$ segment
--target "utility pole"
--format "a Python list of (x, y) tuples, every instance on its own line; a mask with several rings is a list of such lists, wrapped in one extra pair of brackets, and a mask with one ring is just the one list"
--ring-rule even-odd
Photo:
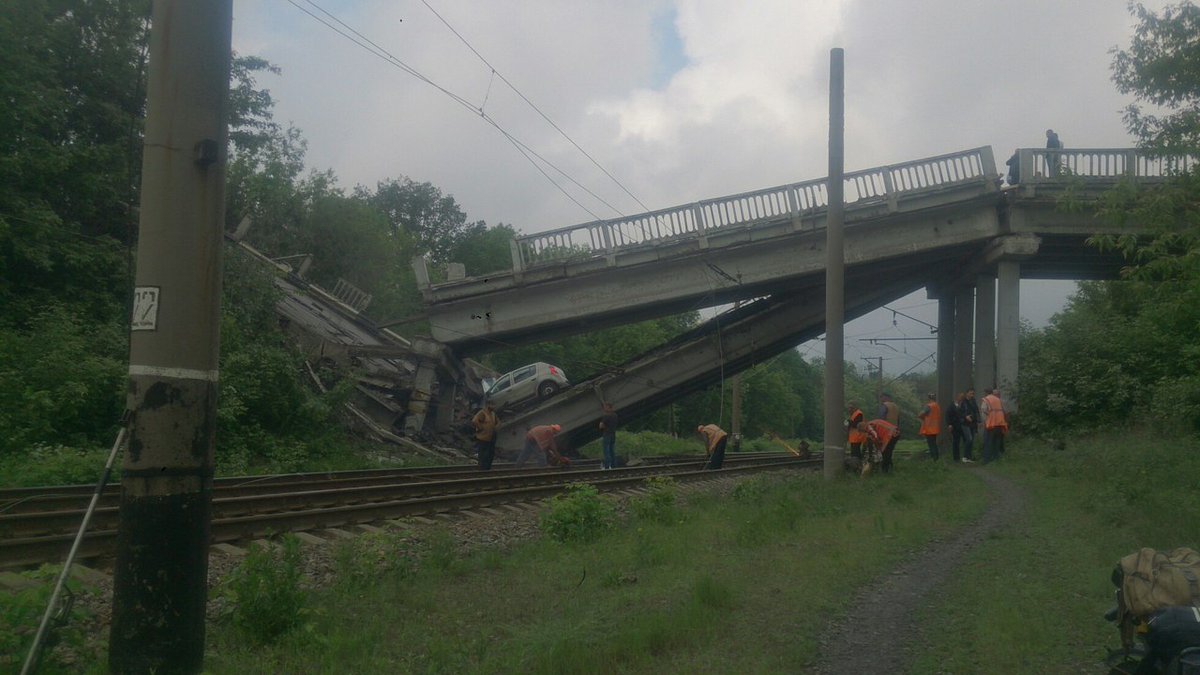
[(875, 372), (877, 385), (876, 390), (877, 399), (882, 392), (883, 386), (883, 356), (878, 357), (861, 357), (868, 365), (868, 374), (872, 368)]
[(832, 48), (830, 54), (829, 133), (828, 152), (828, 210), (826, 233), (826, 311), (824, 450), (823, 473), (826, 480), (832, 480), (841, 472), (846, 438), (842, 426), (844, 403), (844, 324), (844, 245), (843, 240), (844, 204), (844, 53), (842, 48)]
[[(740, 450), (741, 435), (742, 402), (741, 379), (740, 371), (731, 378), (732, 386), (731, 418), (731, 433), (734, 446), (734, 450)], [(741, 304), (740, 300), (735, 302), (734, 309), (740, 308)]]
[(131, 327), (128, 408), (132, 414), (124, 459), (108, 665), (114, 673), (199, 672), (203, 666), (207, 573), (217, 397), (225, 167), (227, 134), (225, 109), (228, 95), (231, 51), (232, 0), (154, 0), (152, 15), (135, 298)]

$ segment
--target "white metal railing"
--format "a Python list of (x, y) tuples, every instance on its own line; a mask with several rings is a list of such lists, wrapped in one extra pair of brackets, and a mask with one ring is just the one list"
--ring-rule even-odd
[[(668, 208), (632, 216), (591, 222), (515, 238), (513, 249), (514, 270), (519, 270), (537, 262), (603, 255), (624, 247), (701, 236), (710, 230), (784, 218), (806, 216), (828, 207), (827, 180), (823, 178)], [(905, 197), (967, 183), (993, 181), (997, 174), (991, 148), (984, 147), (846, 174), (844, 191), (846, 205), (875, 201), (884, 202), (894, 209)]]
[(1035, 148), (1017, 149), (1015, 155), (1020, 169), (1015, 181), (1010, 168), (1008, 176), (1008, 184), (1057, 183), (1079, 178), (1101, 182), (1112, 182), (1123, 178), (1132, 179), (1158, 179), (1177, 174), (1182, 171), (1196, 169), (1197, 157), (1181, 156), (1159, 156), (1128, 148), (1089, 148), (1054, 150)]

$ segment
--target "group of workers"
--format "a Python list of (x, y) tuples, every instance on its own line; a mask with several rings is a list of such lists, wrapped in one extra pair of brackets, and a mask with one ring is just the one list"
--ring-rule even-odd
[[(956, 395), (954, 403), (944, 413), (934, 393), (928, 394), (926, 403), (917, 414), (920, 424), (919, 434), (926, 439), (928, 457), (939, 460), (938, 438), (944, 429), (951, 431), (954, 462), (973, 463), (974, 439), (983, 423), (983, 463), (987, 464), (1000, 458), (1004, 451), (1004, 438), (1009, 427), (999, 389), (986, 389), (984, 398), (977, 405), (974, 388)], [(893, 471), (893, 454), (900, 435), (900, 408), (888, 393), (880, 393), (876, 417), (868, 420), (854, 401), (848, 404), (846, 425), (851, 456), (859, 465), (864, 476), (877, 466), (884, 474)], [(514, 463), (515, 468), (521, 468), (532, 458), (538, 466), (570, 466), (570, 460), (559, 451), (557, 436), (562, 428), (557, 424), (532, 426), (526, 433), (524, 444)], [(500, 422), (492, 403), (488, 400), (470, 421), (475, 434), (475, 447), (480, 470), (491, 470)], [(615, 442), (619, 419), (611, 403), (604, 402), (598, 427), (602, 441), (602, 470), (617, 468)], [(729, 435), (716, 423), (697, 426), (696, 432), (705, 445), (707, 459), (705, 470), (722, 468)]]
[[(928, 456), (935, 461), (939, 459), (938, 437), (944, 429), (949, 429), (952, 435), (952, 449), (955, 462), (972, 463), (974, 438), (983, 424), (983, 463), (987, 464), (1000, 458), (1004, 451), (1004, 439), (1008, 429), (1008, 422), (999, 388), (986, 390), (984, 398), (977, 405), (974, 388), (956, 395), (954, 403), (943, 413), (934, 393), (928, 394), (926, 403), (917, 414), (920, 423), (919, 434), (926, 439)], [(866, 420), (863, 412), (853, 401), (848, 404), (846, 424), (851, 457), (859, 464), (864, 476), (877, 466), (884, 474), (893, 470), (893, 453), (900, 436), (900, 409), (889, 394), (883, 392), (879, 397), (880, 404), (875, 419)]]
[[(558, 446), (557, 437), (562, 428), (559, 424), (531, 426), (526, 433), (524, 444), (514, 463), (515, 468), (522, 468), (531, 458), (539, 466), (570, 466), (570, 460), (562, 454)], [(484, 405), (471, 419), (479, 468), (483, 470), (490, 470), (493, 464), (500, 420), (491, 401), (485, 401)], [(597, 427), (601, 434), (602, 456), (602, 470), (615, 469), (618, 465), (615, 444), (619, 418), (611, 402), (604, 402), (602, 406), (602, 415)], [(729, 435), (716, 424), (697, 426), (697, 433), (705, 444), (707, 458), (705, 469), (721, 469)]]

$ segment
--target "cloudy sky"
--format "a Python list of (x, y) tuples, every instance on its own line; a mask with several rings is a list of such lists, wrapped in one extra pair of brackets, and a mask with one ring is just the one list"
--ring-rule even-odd
[[(846, 170), (851, 171), (990, 144), (1000, 164), (1016, 147), (1041, 147), (1045, 128), (1054, 128), (1068, 147), (1125, 147), (1131, 145), (1119, 112), (1128, 102), (1110, 83), (1110, 48), (1127, 44), (1134, 23), (1123, 0), (751, 0), (739, 4), (725, 0), (316, 0), (251, 0), (235, 3), (234, 46), (240, 53), (263, 56), (284, 71), (261, 81), (277, 100), (276, 118), (299, 127), (308, 141), (310, 167), (334, 170), (346, 187), (402, 176), (432, 183), (455, 198), (471, 218), (533, 232), (604, 218), (814, 178), (826, 175), (829, 49), (843, 47), (846, 65)], [(922, 324), (883, 311), (847, 326), (847, 358), (885, 356), (885, 372), (900, 372), (929, 354), (933, 342), (893, 343), (894, 349), (859, 342), (859, 336), (928, 336)], [(1043, 326), (1074, 288), (1070, 283), (1023, 282), (1022, 317)], [(299, 7), (346, 31), (331, 15), (464, 103), (343, 38)], [(932, 323), (937, 310), (921, 293), (896, 302), (893, 307)], [(517, 151), (505, 132), (565, 172), (541, 165), (569, 197)], [(1149, 0), (1143, 4), (1155, 10), (1165, 2)]]

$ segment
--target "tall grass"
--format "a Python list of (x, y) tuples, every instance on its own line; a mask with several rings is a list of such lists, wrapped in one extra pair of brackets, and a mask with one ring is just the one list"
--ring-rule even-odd
[(944, 601), (931, 608), (925, 617), (929, 638), (922, 647), (913, 672), (990, 673), (1037, 672), (1101, 672), (1105, 648), (1120, 646), (1116, 630), (1101, 617), (1114, 601), (1109, 575), (1117, 559), (1143, 546), (1166, 549), (1181, 546), (1200, 547), (1200, 456), (1192, 438), (1165, 439), (1132, 432), (1075, 440), (1060, 452), (1033, 441), (1016, 443), (994, 470), (1026, 486), (1027, 504), (1022, 522), (984, 543), (950, 583)]
[(909, 551), (979, 515), (986, 499), (972, 473), (926, 462), (903, 463), (895, 475), (827, 482), (814, 475), (757, 479), (733, 496), (696, 496), (677, 506), (684, 514), (677, 520), (637, 518), (593, 541), (560, 543), (546, 537), (501, 556), (487, 549), (461, 557), (453, 567), (423, 563), (414, 575), (381, 574), (370, 593), (349, 593), (335, 585), (313, 597), (310, 631), (288, 634), (277, 644), (254, 649), (221, 625), (214, 628), (208, 665), (212, 672), (298, 672), (531, 673), (792, 672), (812, 661), (816, 651), (815, 637), (830, 616), (844, 609), (862, 582), (889, 570)]

